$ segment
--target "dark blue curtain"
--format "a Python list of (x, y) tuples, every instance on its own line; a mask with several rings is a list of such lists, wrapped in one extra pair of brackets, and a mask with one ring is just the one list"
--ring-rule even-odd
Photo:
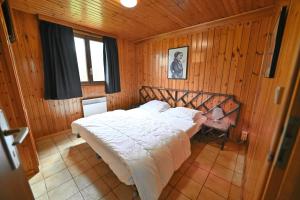
[(73, 30), (71, 28), (56, 24), (44, 21), (40, 21), (40, 32), (42, 45), (44, 68), (44, 84), (45, 88), (44, 95), (45, 99), (66, 99), (78, 97), (82, 96), (81, 86), (75, 47)]
[(103, 37), (103, 53), (104, 63), (105, 83), (105, 90), (107, 94), (119, 92), (121, 91), (120, 82), (119, 67), (118, 50), (117, 43), (116, 39), (109, 37)]

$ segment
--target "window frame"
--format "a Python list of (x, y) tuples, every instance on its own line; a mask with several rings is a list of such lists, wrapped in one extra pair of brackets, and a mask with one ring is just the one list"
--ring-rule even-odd
[(105, 80), (103, 81), (93, 81), (93, 75), (91, 71), (92, 71), (92, 62), (91, 58), (90, 45), (89, 41), (92, 40), (94, 41), (103, 42), (101, 36), (97, 37), (98, 36), (91, 36), (90, 34), (86, 34), (82, 33), (74, 32), (74, 37), (76, 37), (84, 39), (85, 49), (86, 49), (85, 53), (86, 59), (87, 73), (88, 81), (81, 81), (81, 85), (103, 85), (105, 84)]

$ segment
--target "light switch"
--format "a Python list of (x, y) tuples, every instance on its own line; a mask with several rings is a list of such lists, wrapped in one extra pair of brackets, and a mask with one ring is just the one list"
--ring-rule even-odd
[(280, 104), (281, 100), (281, 98), (283, 91), (284, 88), (280, 86), (277, 86), (275, 89), (274, 99), (274, 103), (276, 104)]

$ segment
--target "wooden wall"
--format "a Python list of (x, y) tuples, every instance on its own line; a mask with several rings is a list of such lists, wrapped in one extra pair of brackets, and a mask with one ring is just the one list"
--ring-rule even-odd
[[(286, 196), (285, 198), (280, 198), (276, 197), (279, 188), (273, 186), (281, 182), (279, 171), (283, 171), (285, 169), (280, 169), (276, 164), (277, 159), (275, 154), (278, 149), (278, 144), (283, 132), (285, 119), (288, 109), (289, 103), (291, 103), (291, 89), (294, 84), (295, 86), (296, 77), (299, 72), (300, 34), (300, 1), (296, 0), (292, 0), (289, 8), (289, 12), (279, 56), (275, 77), (271, 79), (260, 77), (259, 82), (258, 80), (259, 87), (257, 91), (257, 97), (254, 103), (255, 109), (251, 119), (248, 151), (247, 153), (244, 191), (244, 199), (248, 200), (265, 199), (290, 199)], [(274, 102), (275, 89), (280, 86), (282, 89), (281, 100), (277, 103)], [(274, 160), (269, 160), (269, 156), (273, 154), (275, 156)], [(274, 176), (270, 178), (272, 171)]]
[[(242, 106), (240, 118), (238, 125), (232, 133), (232, 138), (238, 140), (240, 137), (241, 130), (249, 130), (250, 121), (253, 109), (255, 108), (253, 104), (257, 88), (258, 78), (262, 75), (260, 72), (268, 38), (272, 32), (272, 28), (274, 24), (275, 9), (273, 7), (232, 18), (204, 24), (172, 33), (159, 35), (137, 43), (136, 48), (136, 64), (139, 71), (139, 85), (145, 85), (181, 89), (200, 90), (219, 93), (234, 94), (237, 100), (241, 102)], [(172, 80), (167, 78), (168, 52), (169, 48), (181, 47), (182, 46), (189, 46), (188, 75), (187, 80)]]
[[(50, 134), (59, 132), (70, 128), (71, 121), (82, 117), (81, 99), (77, 98), (66, 100), (44, 100), (43, 97), (44, 90), (43, 83), (43, 66), (41, 46), (38, 25), (38, 20), (36, 15), (30, 14), (15, 10), (13, 10), (13, 14), (18, 39), (13, 45), (13, 50), (17, 65), (17, 69), (20, 75), (20, 81), (30, 122), (32, 127), (32, 131), (35, 138), (39, 138)], [(121, 85), (122, 91), (119, 93), (111, 95), (107, 95), (108, 99), (108, 107), (110, 110), (118, 108), (126, 108), (138, 101), (137, 82), (134, 65), (135, 53), (135, 45), (123, 39), (118, 39), (119, 56), (120, 62)], [(82, 89), (84, 97), (89, 97), (105, 95), (103, 84), (94, 86), (83, 86)]]

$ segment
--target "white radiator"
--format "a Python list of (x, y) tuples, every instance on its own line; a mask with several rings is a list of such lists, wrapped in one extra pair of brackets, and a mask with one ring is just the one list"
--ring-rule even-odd
[(98, 114), (102, 113), (107, 112), (107, 104), (106, 97), (101, 97), (97, 98), (87, 99), (82, 100), (82, 104), (84, 117), (90, 116), (91, 115)]

